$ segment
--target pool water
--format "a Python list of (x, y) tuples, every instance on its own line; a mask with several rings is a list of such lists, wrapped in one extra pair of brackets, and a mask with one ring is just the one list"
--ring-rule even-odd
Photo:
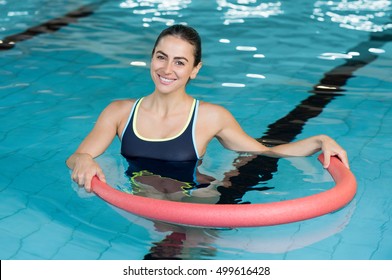
[[(301, 260), (392, 259), (392, 197), (391, 193), (392, 143), (392, 42), (391, 1), (211, 1), (56, 1), (33, 0), (26, 3), (4, 0), (0, 4), (0, 101), (1, 126), (0, 147), (0, 259), (58, 259), (209, 259), (214, 260), (239, 259)], [(151, 221), (125, 212), (80, 189), (72, 182), (65, 161), (91, 129), (100, 111), (114, 99), (136, 98), (150, 93), (153, 89), (148, 67), (152, 45), (161, 30), (172, 23), (185, 23), (195, 27), (203, 38), (203, 67), (197, 79), (190, 83), (188, 90), (194, 97), (222, 105), (229, 109), (250, 135), (268, 143), (287, 142), (321, 133), (331, 135), (348, 151), (351, 168), (357, 179), (358, 191), (353, 201), (341, 210), (311, 220), (276, 226), (227, 229), (192, 228)], [(321, 166), (316, 156), (275, 160), (258, 157), (239, 167), (234, 164), (244, 156), (224, 149), (214, 140), (209, 147), (199, 171), (221, 180), (230, 173), (233, 177), (233, 188), (225, 190), (224, 196), (236, 203), (259, 203), (295, 198), (319, 192), (334, 186), (331, 177)], [(124, 174), (126, 163), (119, 154), (119, 142), (117, 138), (99, 159), (112, 186), (129, 184)]]

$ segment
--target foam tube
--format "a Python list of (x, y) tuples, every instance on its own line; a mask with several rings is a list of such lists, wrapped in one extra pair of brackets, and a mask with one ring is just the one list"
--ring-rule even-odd
[[(92, 191), (107, 202), (121, 209), (146, 218), (171, 223), (192, 226), (227, 228), (268, 226), (296, 222), (324, 215), (342, 208), (350, 202), (355, 195), (357, 183), (355, 178), (351, 171), (345, 167), (341, 161), (335, 157), (331, 157), (331, 161), (328, 171), (332, 176), (335, 182), (335, 187), (320, 193), (290, 200), (257, 204), (206, 204), (179, 202), (143, 197), (122, 192), (113, 188), (107, 184), (101, 181), (95, 176), (92, 181)], [(322, 163), (324, 159), (323, 153), (318, 158)]]

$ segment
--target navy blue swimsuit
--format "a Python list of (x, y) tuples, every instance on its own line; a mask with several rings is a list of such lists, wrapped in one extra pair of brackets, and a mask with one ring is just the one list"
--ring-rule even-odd
[(196, 169), (199, 162), (199, 158), (194, 139), (195, 123), (196, 123), (199, 100), (194, 100), (189, 116), (188, 121), (183, 130), (177, 136), (165, 139), (147, 139), (139, 135), (136, 128), (136, 118), (142, 99), (138, 99), (135, 103), (132, 109), (127, 123), (121, 138), (121, 154), (128, 160), (129, 167), (126, 173), (131, 177), (135, 172), (146, 171), (165, 177), (169, 177), (180, 181), (192, 183), (192, 185), (198, 185), (196, 178)]
[(194, 135), (195, 126), (199, 101), (194, 100), (187, 124), (183, 131), (178, 135), (174, 137), (165, 139), (146, 139), (138, 134), (136, 128), (136, 116), (142, 99), (138, 99), (135, 103), (133, 107), (125, 129), (124, 130), (121, 141), (121, 153), (126, 159), (139, 158), (145, 158), (170, 161), (185, 161), (198, 160), (199, 158), (195, 144)]

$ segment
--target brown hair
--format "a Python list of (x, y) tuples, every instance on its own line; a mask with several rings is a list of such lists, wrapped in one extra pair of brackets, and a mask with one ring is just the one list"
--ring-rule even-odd
[(201, 49), (201, 39), (197, 31), (193, 28), (185, 25), (177, 24), (176, 24), (165, 29), (161, 32), (155, 42), (153, 50), (152, 49), (152, 54), (154, 54), (156, 47), (161, 39), (164, 37), (169, 35), (177, 37), (182, 39), (194, 46), (194, 56), (195, 60), (194, 62), (194, 66), (197, 66), (201, 61), (202, 52)]

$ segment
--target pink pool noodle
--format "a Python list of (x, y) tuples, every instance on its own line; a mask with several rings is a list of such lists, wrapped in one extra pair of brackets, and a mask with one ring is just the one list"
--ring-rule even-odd
[[(337, 210), (348, 204), (354, 198), (356, 191), (356, 180), (351, 171), (344, 166), (342, 162), (333, 156), (328, 170), (335, 182), (335, 187), (320, 193), (304, 197), (282, 201), (257, 204), (206, 204), (179, 202), (143, 197), (122, 192), (113, 188), (94, 177), (92, 181), (92, 188), (94, 193), (109, 203), (128, 212), (150, 219), (171, 223), (191, 226), (228, 228), (245, 227), (268, 226), (289, 223), (300, 221), (324, 215)], [(318, 159), (323, 163), (323, 155), (321, 154)]]

